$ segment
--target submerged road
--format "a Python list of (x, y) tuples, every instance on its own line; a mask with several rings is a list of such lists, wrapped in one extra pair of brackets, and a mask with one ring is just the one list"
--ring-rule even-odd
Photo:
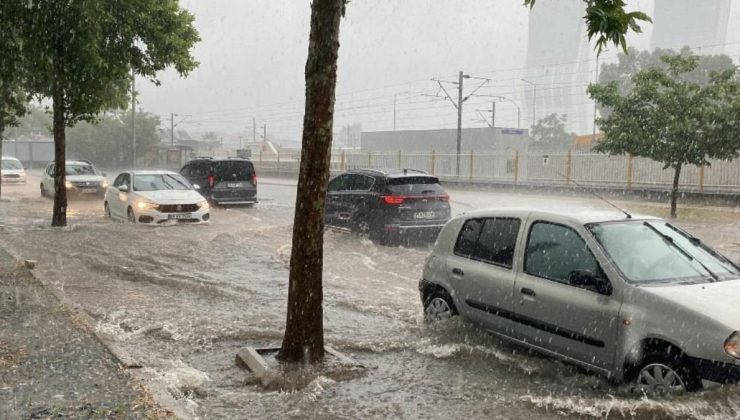
[[(325, 325), (327, 342), (370, 367), (365, 376), (335, 385), (328, 381), (295, 393), (267, 393), (245, 382), (247, 374), (234, 365), (234, 355), (243, 345), (278, 345), (284, 325), (295, 181), (261, 178), (259, 188), (260, 203), (252, 208), (214, 208), (210, 225), (154, 227), (126, 224), (104, 219), (100, 200), (72, 200), (69, 209), (68, 228), (50, 229), (51, 200), (39, 197), (37, 178), (31, 177), (27, 186), (3, 186), (3, 200), (0, 204), (0, 244), (18, 258), (39, 260), (35, 274), (93, 317), (98, 333), (142, 367), (137, 373), (157, 395), (168, 395), (186, 416), (204, 418), (573, 418), (609, 417), (642, 418), (736, 418), (740, 416), (740, 387), (720, 387), (665, 403), (621, 396), (606, 380), (547, 358), (527, 354), (458, 319), (431, 327), (423, 323), (417, 285), (428, 246), (383, 247), (342, 232), (325, 233)], [(482, 207), (609, 207), (595, 198), (509, 191), (449, 191), (454, 214)], [(740, 212), (694, 209), (679, 224), (737, 261), (740, 257)], [(661, 213), (665, 209), (638, 203), (617, 203), (633, 210)]]

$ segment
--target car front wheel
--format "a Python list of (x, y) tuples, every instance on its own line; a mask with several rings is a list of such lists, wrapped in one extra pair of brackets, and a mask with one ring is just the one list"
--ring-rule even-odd
[(683, 394), (687, 392), (697, 391), (702, 388), (702, 382), (691, 367), (684, 362), (680, 357), (673, 356), (669, 354), (654, 353), (646, 356), (637, 371), (635, 381), (635, 392), (644, 396), (652, 398), (665, 398)]
[(431, 293), (426, 299), (424, 307), (424, 317), (426, 322), (435, 322), (448, 319), (453, 316), (457, 315), (457, 311), (451, 298), (446, 291), (438, 290)]

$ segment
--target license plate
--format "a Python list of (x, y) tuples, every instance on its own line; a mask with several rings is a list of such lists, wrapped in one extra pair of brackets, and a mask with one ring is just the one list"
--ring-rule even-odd
[(168, 219), (191, 219), (192, 217), (191, 213), (179, 213), (177, 214), (170, 214), (168, 215)]
[(238, 188), (242, 185), (239, 183), (227, 183), (227, 187), (230, 188)]
[(96, 193), (99, 191), (95, 188), (82, 188), (80, 191), (83, 193)]
[(415, 212), (414, 214), (414, 218), (417, 219), (435, 219), (436, 217), (436, 213), (432, 211), (427, 211), (425, 212)]

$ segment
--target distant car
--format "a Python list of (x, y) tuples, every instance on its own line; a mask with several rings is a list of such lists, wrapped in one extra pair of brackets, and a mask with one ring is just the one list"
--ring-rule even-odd
[(192, 160), (185, 164), (179, 173), (192, 183), (200, 187), (199, 192), (214, 204), (241, 204), (252, 205), (257, 203), (257, 178), (254, 166), (250, 160), (241, 158), (217, 159), (206, 157)]
[(105, 216), (135, 223), (151, 224), (155, 225), (169, 222), (186, 223), (199, 223), (208, 222), (210, 218), (210, 207), (207, 200), (183, 177), (177, 173), (169, 171), (128, 171), (118, 175), (111, 186), (107, 190), (104, 201)]
[[(68, 196), (103, 196), (109, 184), (105, 173), (100, 172), (91, 162), (83, 160), (71, 160), (65, 162), (66, 171), (65, 184)], [(55, 169), (55, 162), (50, 162), (43, 172), (40, 184), (41, 197), (53, 197), (55, 193), (54, 183)]]
[(366, 169), (349, 171), (338, 175), (329, 181), (327, 189), (325, 224), (332, 227), (350, 230), (374, 240), (388, 242), (410, 233), (436, 238), (437, 234), (449, 219), (451, 214), (448, 195), (440, 185), (438, 178), (419, 170), (407, 169), (384, 171)]
[(663, 396), (701, 389), (703, 380), (725, 383), (740, 382), (740, 268), (696, 238), (664, 220), (648, 216), (628, 216), (617, 212), (572, 211), (481, 210), (455, 217), (445, 226), (425, 264), (419, 286), (426, 319), (435, 320), (459, 314), (501, 337), (615, 379), (633, 383), (636, 391), (654, 396)]
[(0, 173), (1, 183), (17, 183), (26, 184), (26, 173), (22, 163), (14, 157), (2, 156), (1, 160)]

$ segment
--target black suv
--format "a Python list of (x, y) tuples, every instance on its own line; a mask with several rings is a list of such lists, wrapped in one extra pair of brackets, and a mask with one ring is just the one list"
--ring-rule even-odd
[(180, 174), (193, 184), (198, 185), (200, 193), (214, 204), (246, 204), (251, 205), (257, 202), (257, 176), (252, 162), (247, 159), (237, 158), (221, 159), (205, 158), (197, 158), (186, 163), (180, 171)]
[(328, 183), (325, 222), (327, 226), (354, 231), (371, 239), (386, 243), (408, 233), (423, 234), (429, 233), (434, 239), (450, 217), (449, 197), (439, 184), (439, 179), (422, 171), (408, 169), (387, 171), (369, 170), (354, 170), (343, 173), (331, 179)]

